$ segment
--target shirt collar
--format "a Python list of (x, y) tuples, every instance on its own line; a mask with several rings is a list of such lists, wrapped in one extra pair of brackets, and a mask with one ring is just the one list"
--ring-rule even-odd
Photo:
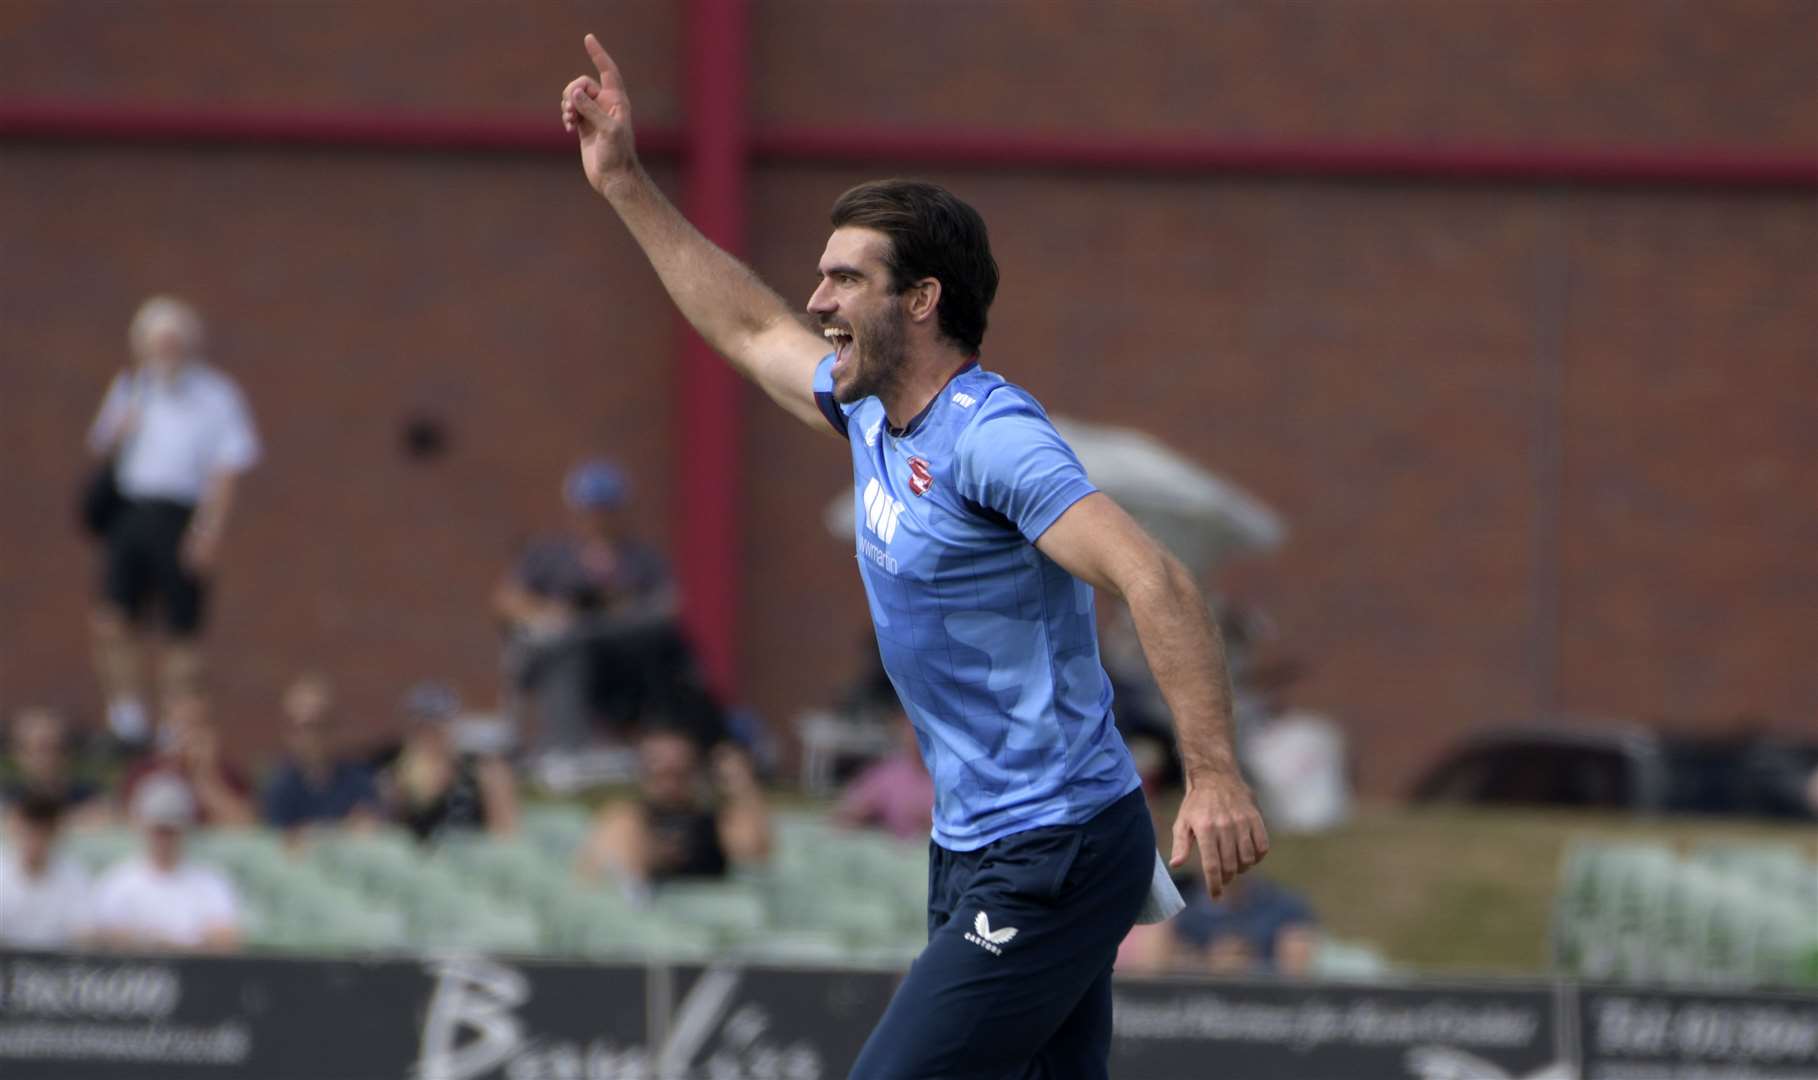
[(893, 438), (905, 438), (915, 433), (922, 425), (935, 406), (946, 395), (946, 389), (953, 380), (979, 366), (978, 358), (974, 356), (954, 372), (918, 414), (900, 429), (889, 426), (887, 414), (884, 427)]

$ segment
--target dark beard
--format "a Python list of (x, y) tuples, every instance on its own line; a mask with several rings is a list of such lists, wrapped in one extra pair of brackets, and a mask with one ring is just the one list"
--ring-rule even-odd
[(841, 404), (851, 405), (868, 397), (882, 397), (899, 385), (903, 377), (906, 360), (905, 347), (905, 317), (901, 309), (893, 308), (890, 313), (873, 324), (862, 328), (854, 323), (854, 349), (858, 347), (863, 336), (863, 351), (852, 380), (843, 390), (836, 387), (836, 400)]

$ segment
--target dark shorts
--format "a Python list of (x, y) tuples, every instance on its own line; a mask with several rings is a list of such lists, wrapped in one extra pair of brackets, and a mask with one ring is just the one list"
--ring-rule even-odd
[(181, 556), (182, 541), (195, 508), (189, 504), (157, 499), (129, 501), (118, 514), (106, 535), (102, 593), (105, 600), (123, 613), (131, 623), (144, 625), (154, 604), (162, 614), (165, 627), (173, 637), (186, 638), (200, 634), (206, 613), (207, 583), (184, 567)]
[(913, 965), (849, 1075), (856, 1080), (997, 1080), (1001, 1078), (1106, 1078), (1112, 1030), (1111, 963), (1147, 897), (1156, 853), (1154, 831), (1141, 791), (1118, 800), (1084, 825), (1040, 828), (1010, 835), (975, 852), (955, 852), (930, 844), (929, 944)]

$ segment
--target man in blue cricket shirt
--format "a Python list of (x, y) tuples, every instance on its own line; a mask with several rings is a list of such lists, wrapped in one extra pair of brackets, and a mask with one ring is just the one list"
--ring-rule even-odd
[(1267, 852), (1267, 832), (1233, 757), (1223, 648), (1191, 575), (1091, 483), (1034, 398), (977, 363), (998, 274), (982, 219), (972, 208), (933, 184), (881, 180), (842, 194), (808, 308), (823, 332), (815, 337), (751, 271), (697, 233), (646, 176), (636, 158), (629, 98), (614, 63), (591, 34), (585, 43), (600, 75), (574, 79), (562, 93), (563, 123), (578, 136), (586, 178), (624, 220), (682, 313), (715, 349), (799, 420), (848, 439), (854, 463), (856, 550), (884, 664), (912, 721), (937, 793), (930, 850), (929, 939), (853, 1069), (864, 1080), (975, 1077), (1105, 1077), (1111, 1032), (1111, 965), (1118, 945), (1139, 916), (1158, 917), (1180, 904), (1159, 862), (1137, 775), (1113, 722), (1110, 685), (1098, 658), (1092, 588), (1123, 598), (1177, 724), (1188, 789), (1172, 834), (1176, 867), (1196, 842), (1212, 896)]

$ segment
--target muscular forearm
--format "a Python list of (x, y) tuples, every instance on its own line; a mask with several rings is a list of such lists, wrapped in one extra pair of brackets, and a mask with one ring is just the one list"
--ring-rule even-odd
[(1151, 670), (1173, 715), (1179, 747), (1189, 787), (1207, 775), (1236, 772), (1231, 719), (1231, 697), (1222, 638), (1192, 577), (1177, 561), (1165, 560), (1162, 570), (1125, 592), (1137, 633)]
[(639, 165), (604, 185), (604, 194), (644, 252), (679, 310), (702, 337), (748, 376), (754, 377), (748, 345), (768, 330), (793, 320), (787, 304), (745, 265), (707, 239), (687, 221)]

